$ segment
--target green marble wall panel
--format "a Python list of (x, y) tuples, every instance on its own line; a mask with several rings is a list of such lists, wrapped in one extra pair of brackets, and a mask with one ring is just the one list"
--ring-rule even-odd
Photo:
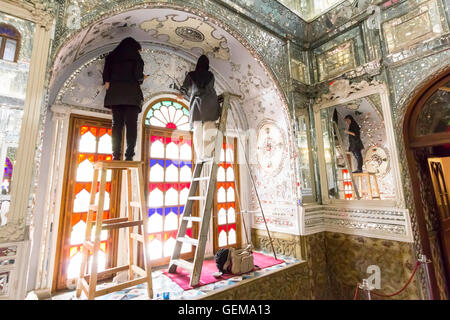
[[(385, 294), (393, 293), (401, 289), (411, 276), (416, 260), (412, 252), (412, 247), (409, 243), (379, 239), (326, 232), (325, 237), (327, 267), (329, 273), (330, 289), (336, 299), (353, 299), (357, 283), (371, 276), (367, 272), (367, 267), (371, 265), (376, 265), (380, 268), (381, 274), (381, 288), (376, 291)], [(416, 275), (405, 291), (400, 294), (388, 299), (410, 300), (421, 299), (418, 291)], [(361, 293), (359, 300), (366, 299)], [(373, 299), (383, 299), (373, 295)]]
[(311, 288), (311, 294), (313, 299), (320, 300), (335, 299), (333, 292), (330, 288), (327, 260), (326, 242), (325, 233), (322, 232), (304, 237), (305, 239), (306, 252), (305, 254), (309, 269)]
[(276, 271), (270, 274), (250, 280), (246, 282), (216, 293), (208, 295), (202, 299), (213, 300), (311, 300), (311, 296), (308, 265), (303, 262)]

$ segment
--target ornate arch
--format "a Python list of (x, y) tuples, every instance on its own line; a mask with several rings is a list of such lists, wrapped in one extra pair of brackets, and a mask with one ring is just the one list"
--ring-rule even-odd
[[(428, 257), (432, 256), (432, 250), (428, 235), (426, 228), (426, 223), (423, 210), (415, 208), (420, 200), (414, 194), (414, 186), (417, 186), (418, 178), (411, 175), (413, 171), (412, 166), (416, 164), (412, 154), (409, 148), (409, 131), (410, 125), (409, 120), (414, 108), (419, 100), (430, 87), (450, 72), (450, 64), (443, 65), (436, 65), (416, 82), (419, 83), (403, 94), (399, 100), (395, 111), (394, 128), (396, 135), (400, 162), (400, 166), (403, 183), (405, 202), (410, 213), (412, 232), (413, 232), (414, 248), (416, 254), (425, 253)], [(434, 268), (430, 268), (433, 279), (433, 295), (438, 294), (442, 296), (443, 292), (438, 292), (438, 286), (436, 282), (436, 276)], [(421, 281), (421, 285), (423, 293), (427, 291), (424, 278), (426, 276), (422, 274)], [(435, 261), (436, 264), (442, 264), (442, 261)]]

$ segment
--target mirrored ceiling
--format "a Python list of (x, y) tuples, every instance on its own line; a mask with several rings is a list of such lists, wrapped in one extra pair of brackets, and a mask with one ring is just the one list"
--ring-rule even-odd
[(342, 0), (277, 0), (309, 23), (311, 21), (332, 8), (338, 4), (345, 1), (352, 2), (354, 1)]

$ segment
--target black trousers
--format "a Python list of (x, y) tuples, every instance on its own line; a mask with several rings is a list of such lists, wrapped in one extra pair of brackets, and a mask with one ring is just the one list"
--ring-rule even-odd
[(126, 160), (131, 160), (135, 154), (134, 150), (136, 145), (137, 133), (137, 121), (140, 110), (137, 106), (127, 105), (117, 105), (112, 107), (112, 142), (113, 160), (120, 160), (122, 152), (121, 147), (122, 143), (123, 131), (124, 126), (126, 126), (126, 140), (127, 146), (125, 156)]
[(363, 162), (363, 158), (362, 154), (361, 149), (356, 149), (358, 150), (352, 150), (352, 152), (357, 162), (357, 171), (362, 171)]

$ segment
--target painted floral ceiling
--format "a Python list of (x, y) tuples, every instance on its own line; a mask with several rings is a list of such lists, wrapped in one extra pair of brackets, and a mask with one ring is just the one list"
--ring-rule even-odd
[[(242, 99), (234, 101), (238, 127), (242, 129), (255, 129), (256, 136), (262, 124), (269, 125), (270, 130), (281, 130), (280, 153), (292, 156), (292, 134), (287, 105), (279, 84), (270, 70), (240, 37), (206, 17), (199, 17), (189, 12), (168, 8), (142, 8), (123, 12), (97, 22), (75, 34), (58, 49), (52, 69), (50, 84), (50, 104), (61, 104), (82, 108), (103, 110), (104, 90), (102, 82), (102, 74), (105, 55), (109, 52), (125, 37), (132, 36), (143, 45), (142, 57), (145, 63), (144, 73), (150, 75), (142, 87), (146, 101), (161, 93), (175, 93), (170, 85), (176, 82), (182, 82), (186, 73), (194, 68), (197, 58), (202, 54), (207, 54), (210, 59), (210, 65), (216, 79), (216, 88), (219, 94), (227, 91), (240, 95)], [(284, 155), (277, 165), (281, 168), (274, 174), (268, 174), (263, 171), (259, 171), (256, 178), (258, 185), (270, 195), (269, 199), (274, 202), (295, 203), (294, 182), (291, 172), (292, 159)], [(276, 174), (277, 180), (272, 180)]]
[[(57, 102), (88, 108), (102, 108), (103, 98), (101, 75), (104, 61), (103, 56), (115, 47), (123, 38), (131, 36), (143, 44), (144, 50), (142, 55), (146, 63), (144, 72), (150, 75), (143, 87), (144, 95), (148, 96), (155, 92), (171, 91), (169, 86), (175, 81), (182, 82), (186, 72), (192, 69), (199, 55), (208, 54), (212, 69), (216, 76), (217, 88), (219, 92), (228, 91), (241, 95), (246, 104), (247, 115), (252, 118), (256, 111), (263, 117), (266, 110), (268, 117), (281, 117), (280, 120), (287, 121), (288, 113), (278, 111), (286, 108), (282, 96), (271, 75), (259, 60), (239, 41), (228, 32), (205, 19), (189, 13), (170, 9), (138, 9), (121, 13), (96, 23), (76, 34), (59, 49), (52, 69), (50, 103)], [(265, 108), (260, 107), (263, 103)]]

